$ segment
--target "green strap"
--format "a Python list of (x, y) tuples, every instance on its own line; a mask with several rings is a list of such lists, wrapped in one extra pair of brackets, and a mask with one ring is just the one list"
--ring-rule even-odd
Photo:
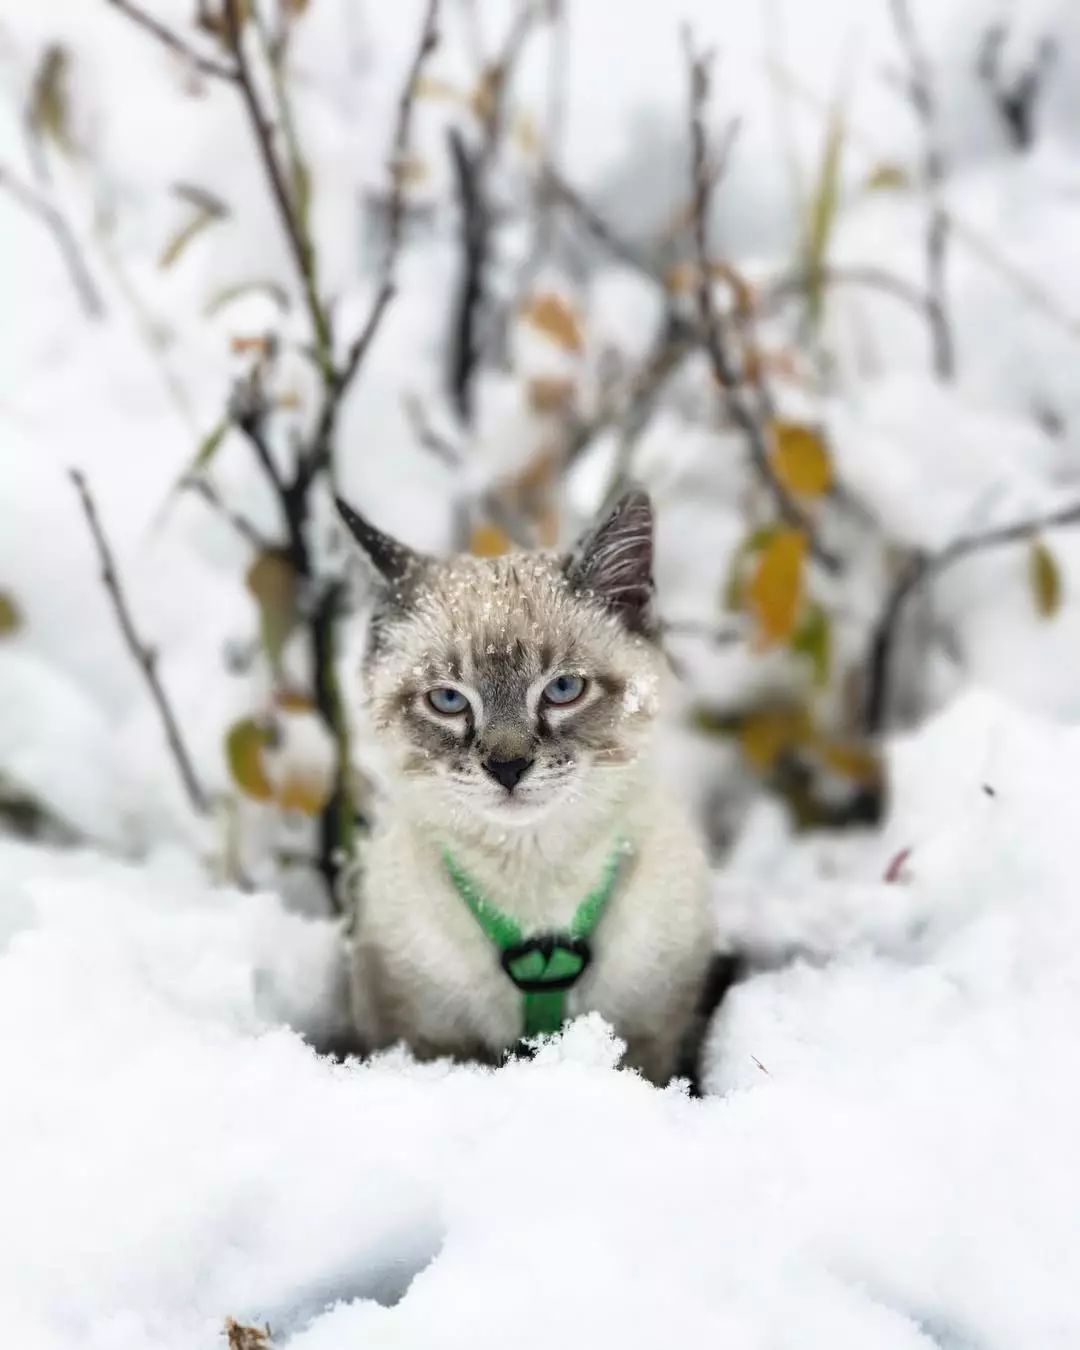
[[(610, 855), (598, 886), (588, 894), (577, 908), (565, 935), (552, 935), (550, 951), (534, 946), (512, 959), (508, 971), (512, 978), (530, 983), (573, 983), (586, 967), (587, 957), (571, 946), (557, 944), (566, 937), (571, 944), (584, 944), (591, 938), (614, 891), (623, 863), (629, 852), (627, 844), (621, 840)], [(525, 944), (523, 932), (517, 921), (492, 903), (458, 863), (449, 850), (444, 848), (442, 856), (450, 880), (482, 930), (501, 955)], [(523, 1034), (527, 1037), (558, 1032), (566, 1019), (565, 1006), (567, 987), (523, 991)]]

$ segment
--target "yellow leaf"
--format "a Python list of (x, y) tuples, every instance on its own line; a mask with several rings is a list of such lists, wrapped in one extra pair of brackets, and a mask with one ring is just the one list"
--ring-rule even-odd
[(309, 816), (315, 816), (323, 809), (330, 797), (332, 790), (332, 784), (319, 774), (295, 770), (288, 773), (280, 785), (276, 794), (277, 803), (283, 810), (300, 812)]
[(578, 354), (583, 348), (583, 337), (578, 319), (568, 302), (555, 292), (542, 292), (533, 297), (523, 308), (523, 318), (565, 349)]
[(814, 748), (823, 765), (839, 775), (866, 787), (880, 786), (884, 779), (884, 770), (881, 760), (870, 747), (856, 743), (821, 739)]
[(770, 461), (777, 478), (792, 493), (813, 497), (823, 495), (831, 487), (832, 473), (830, 457), (821, 437), (813, 428), (801, 423), (778, 421), (773, 424), (773, 443), (770, 455)]
[(437, 76), (422, 73), (417, 78), (413, 88), (415, 97), (458, 102), (461, 96), (457, 87), (451, 82)]
[(761, 552), (747, 588), (747, 603), (756, 625), (756, 646), (764, 648), (786, 642), (792, 637), (801, 612), (804, 588), (804, 567), (807, 542), (802, 530), (781, 527)]
[(805, 745), (811, 734), (811, 725), (806, 709), (789, 707), (764, 709), (748, 713), (739, 724), (738, 737), (740, 747), (751, 766), (763, 773), (769, 772), (783, 752)]
[(1037, 612), (1043, 618), (1052, 618), (1060, 609), (1062, 598), (1062, 577), (1055, 556), (1042, 540), (1037, 539), (1032, 541), (1029, 557), (1029, 574)]
[(910, 175), (903, 165), (889, 161), (882, 161), (874, 166), (865, 179), (864, 188), (869, 191), (886, 190), (902, 190), (911, 186)]
[(529, 406), (532, 411), (539, 414), (554, 414), (568, 411), (573, 403), (575, 389), (573, 381), (554, 377), (535, 377), (528, 382), (527, 393)]
[(746, 604), (746, 567), (748, 559), (762, 550), (774, 538), (776, 531), (776, 526), (767, 526), (756, 529), (740, 543), (733, 553), (729, 562), (723, 593), (723, 607), (732, 613), (742, 611)]
[(258, 801), (271, 801), (275, 794), (262, 761), (262, 750), (273, 742), (273, 734), (268, 727), (261, 725), (252, 718), (246, 718), (234, 724), (226, 735), (226, 757), (232, 778), (244, 794)]
[(21, 612), (13, 597), (8, 593), (0, 592), (0, 636), (10, 635), (21, 627), (23, 621)]
[(482, 522), (474, 526), (469, 541), (469, 552), (478, 557), (494, 557), (510, 552), (513, 544), (506, 532), (494, 524)]

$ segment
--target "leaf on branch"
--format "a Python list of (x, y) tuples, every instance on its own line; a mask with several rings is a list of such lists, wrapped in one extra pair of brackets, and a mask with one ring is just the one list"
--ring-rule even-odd
[(229, 31), (225, 7), (231, 3), (235, 5), (238, 23), (242, 26), (252, 18), (254, 0), (220, 0), (216, 8), (211, 8), (211, 0), (199, 0), (195, 23), (201, 30), (214, 36), (224, 42), (228, 39)]
[(225, 746), (227, 761), (232, 779), (244, 794), (258, 801), (270, 801), (275, 797), (274, 788), (266, 772), (262, 756), (264, 749), (273, 744), (274, 736), (270, 728), (251, 718), (245, 718), (234, 724), (227, 733)]
[(527, 395), (529, 407), (534, 413), (545, 415), (565, 413), (573, 407), (575, 392), (575, 386), (572, 380), (555, 377), (536, 376), (527, 382)]
[(275, 794), (277, 803), (282, 810), (298, 812), (313, 817), (320, 813), (332, 795), (333, 785), (325, 776), (313, 771), (297, 768), (287, 771)]
[(270, 1350), (271, 1343), (269, 1326), (261, 1328), (239, 1323), (230, 1316), (225, 1319), (224, 1331), (227, 1339), (228, 1350)]
[(832, 468), (829, 453), (819, 433), (810, 426), (795, 422), (775, 421), (772, 428), (773, 438), (770, 459), (773, 471), (781, 483), (792, 493), (810, 497), (820, 497), (829, 490), (832, 482)]
[(809, 659), (815, 686), (820, 688), (827, 683), (830, 669), (831, 649), (831, 635), (829, 617), (821, 605), (814, 604), (808, 607), (807, 614), (792, 638), (792, 650)]
[(789, 641), (793, 635), (802, 609), (807, 538), (801, 530), (781, 527), (761, 552), (747, 589), (747, 603), (756, 625), (756, 647), (762, 649)]
[(474, 526), (470, 535), (468, 551), (477, 557), (496, 557), (510, 552), (513, 546), (509, 535), (498, 526), (487, 522), (481, 522)]
[(826, 129), (819, 172), (809, 206), (804, 262), (808, 315), (815, 328), (819, 323), (824, 309), (825, 289), (825, 269), (832, 232), (838, 212), (840, 199), (842, 158), (845, 136), (845, 120), (842, 106), (838, 100), (832, 104)]
[(882, 161), (872, 167), (863, 184), (865, 191), (895, 191), (911, 188), (911, 176), (903, 165), (890, 161)]
[(1055, 556), (1043, 540), (1035, 539), (1031, 545), (1029, 556), (1029, 575), (1037, 613), (1044, 618), (1052, 618), (1061, 607), (1063, 589), (1061, 573)]
[(196, 211), (184, 225), (169, 239), (158, 260), (158, 268), (165, 271), (176, 262), (190, 243), (211, 225), (225, 218), (222, 212), (204, 208)]
[(738, 740), (741, 750), (752, 767), (762, 773), (770, 772), (781, 755), (805, 745), (811, 737), (813, 729), (806, 709), (795, 707), (779, 707), (758, 710), (748, 713), (741, 719), (738, 730)]
[(818, 738), (815, 746), (816, 754), (823, 765), (832, 772), (862, 787), (879, 788), (884, 784), (885, 773), (882, 761), (874, 750), (866, 745), (850, 741), (834, 740), (826, 737)]
[(204, 317), (212, 317), (233, 301), (255, 294), (265, 295), (274, 302), (283, 313), (289, 311), (290, 299), (286, 290), (274, 280), (268, 278), (246, 281), (225, 287), (213, 293), (203, 308)]
[(245, 581), (248, 590), (255, 598), (259, 607), (261, 639), (272, 669), (278, 672), (284, 646), (299, 621), (298, 602), (298, 579), (294, 568), (285, 553), (274, 550), (267, 550), (258, 556), (249, 568)]
[(723, 600), (724, 608), (733, 614), (745, 610), (747, 600), (746, 589), (747, 583), (746, 568), (747, 560), (762, 550), (773, 538), (778, 530), (774, 525), (756, 528), (747, 538), (742, 541), (731, 557), (724, 589)]
[(7, 636), (17, 631), (23, 625), (23, 618), (19, 607), (14, 599), (9, 593), (0, 591), (0, 637)]
[(540, 292), (524, 305), (522, 312), (523, 319), (555, 342), (559, 346), (574, 353), (580, 353), (583, 348), (583, 336), (579, 320), (568, 302), (555, 292)]
[(52, 43), (46, 47), (34, 77), (30, 94), (27, 114), (30, 125), (39, 136), (50, 141), (66, 155), (73, 155), (77, 148), (72, 132), (69, 85), (71, 57), (67, 49), (59, 43)]

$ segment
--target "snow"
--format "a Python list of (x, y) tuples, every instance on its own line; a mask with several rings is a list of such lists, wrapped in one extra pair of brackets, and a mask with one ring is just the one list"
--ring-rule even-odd
[[(246, 362), (233, 343), (272, 332), (284, 341), (277, 383), (303, 425), (314, 395), (292, 269), (231, 91), (197, 80), (102, 2), (0, 0), (0, 163), (32, 182), (20, 109), (46, 44), (61, 39), (72, 53), (71, 104), (85, 155), (50, 154), (55, 191), (107, 304), (107, 322), (86, 320), (51, 237), (0, 193), (0, 592), (16, 599), (24, 623), (0, 639), (0, 787), (28, 795), (78, 848), (0, 836), (0, 1327), (19, 1350), (199, 1350), (221, 1345), (225, 1318), (271, 1327), (274, 1349), (714, 1345), (736, 1350), (1052, 1350), (1079, 1345), (1080, 1090), (1071, 1071), (1080, 1007), (1080, 927), (1074, 839), (1080, 788), (1080, 540), (1068, 527), (1044, 535), (1062, 577), (1062, 609), (1050, 621), (1035, 611), (1025, 544), (975, 554), (940, 575), (920, 601), (943, 641), (926, 654), (913, 685), (919, 726), (888, 741), (889, 806), (879, 829), (796, 835), (780, 802), (761, 793), (731, 740), (699, 736), (688, 714), (792, 696), (806, 676), (785, 654), (693, 634), (742, 622), (720, 607), (731, 558), (762, 513), (740, 437), (718, 424), (705, 361), (687, 359), (629, 452), (617, 428), (602, 428), (570, 469), (562, 503), (566, 538), (591, 514), (625, 453), (658, 504), (658, 595), (682, 675), (660, 749), (674, 787), (728, 848), (714, 878), (718, 943), (751, 961), (709, 1031), (702, 1101), (619, 1070), (619, 1044), (594, 1017), (502, 1071), (413, 1062), (400, 1050), (362, 1064), (321, 1054), (347, 1037), (342, 929), (302, 877), (272, 856), (310, 847), (309, 823), (232, 795), (224, 737), (231, 723), (274, 711), (245, 576), (255, 550), (197, 497), (175, 490)], [(839, 480), (872, 525), (873, 540), (823, 513), (822, 527), (852, 559), (844, 579), (811, 576), (815, 597), (832, 610), (837, 671), (860, 664), (887, 585), (885, 548), (929, 548), (1077, 500), (1080, 18), (1072, 0), (910, 0), (940, 84), (958, 380), (933, 379), (926, 320), (892, 295), (852, 284), (830, 292), (816, 351), (792, 352), (798, 305), (761, 323), (781, 413), (824, 427)], [(887, 5), (566, 0), (566, 33), (542, 24), (515, 85), (515, 105), (556, 142), (559, 169), (621, 236), (648, 252), (685, 203), (687, 176), (681, 17), (719, 54), (711, 124), (743, 118), (713, 224), (718, 249), (764, 287), (793, 268), (805, 215), (794, 207), (786, 126), (812, 187), (831, 98), (844, 95), (843, 201), (828, 255), (835, 268), (876, 267), (921, 286), (927, 204), (920, 193), (865, 188), (882, 163), (918, 175), (919, 128), (888, 77), (899, 68)], [(458, 252), (444, 133), (460, 119), (477, 74), (464, 6), (448, 5), (443, 44), (428, 70), (444, 91), (417, 104), (414, 148), (424, 172), (411, 197), (396, 298), (340, 419), (340, 490), (387, 530), (433, 553), (451, 545), (456, 506), (528, 467), (552, 426), (529, 409), (529, 378), (575, 381), (581, 416), (623, 399), (664, 318), (659, 287), (583, 244), (531, 278), (579, 316), (583, 350), (573, 355), (513, 317), (505, 355), (477, 377), (475, 428), (465, 431), (442, 386)], [(321, 280), (344, 344), (368, 316), (380, 246), (363, 204), (383, 190), (393, 113), (424, 5), (311, 2), (295, 38), (296, 116), (312, 172)], [(120, 635), (66, 469), (88, 474), (140, 634), (150, 644), (214, 812), (193, 821), (152, 704)], [(996, 16), (1009, 20), (1002, 70), (1019, 76), (1048, 31), (1059, 39), (1030, 152), (1014, 154), (973, 71), (979, 35)], [(325, 788), (331, 751), (313, 713), (292, 708), (265, 766), (273, 783)], [(227, 433), (208, 471), (220, 494), (267, 536), (278, 532), (275, 505), (242, 437)], [(513, 213), (525, 199), (524, 150), (496, 182), (509, 214), (490, 282), (508, 298), (536, 260)], [(217, 192), (231, 211), (164, 269), (160, 256), (186, 218), (181, 182)], [(457, 472), (418, 445), (409, 400), (467, 460)], [(485, 52), (498, 47), (512, 6), (475, 5)], [(313, 502), (312, 548), (329, 555), (332, 505)], [(355, 687), (359, 625), (343, 634), (342, 688)], [(157, 0), (155, 14), (189, 32), (190, 0)], [(813, 696), (826, 715), (842, 705), (841, 677)], [(295, 641), (284, 660), (299, 687), (309, 675)], [(355, 757), (366, 772), (377, 762), (358, 727)], [(548, 108), (553, 82), (564, 98), (560, 132)], [(238, 281), (257, 289), (219, 304)]]
[[(336, 1350), (347, 1345), (444, 1346), (524, 1346), (711, 1341), (729, 1346), (1066, 1347), (1077, 1343), (1080, 1091), (1068, 1069), (1080, 1006), (1080, 914), (1075, 903), (1073, 812), (1080, 781), (1077, 737), (976, 692), (896, 749), (896, 809), (885, 836), (850, 843), (846, 884), (837, 883), (817, 845), (789, 847), (784, 875), (737, 857), (722, 879), (717, 912), (774, 966), (738, 986), (710, 1038), (707, 1099), (655, 1089), (615, 1067), (620, 1049), (600, 1020), (586, 1017), (532, 1060), (497, 1071), (411, 1063), (398, 1051), (365, 1065), (322, 1060), (300, 1037), (332, 1037), (341, 995), (333, 924), (288, 915), (272, 897), (211, 889), (184, 855), (164, 852), (139, 867), (9, 843), (0, 846), (5, 898), (0, 969), (0, 1137), (7, 1166), (0, 1234), (0, 1306), (10, 1342), (42, 1350), (166, 1350), (215, 1345), (226, 1316), (270, 1329), (288, 1350)], [(880, 880), (899, 841), (911, 850), (903, 882)], [(738, 911), (738, 886), (769, 889), (769, 906)]]

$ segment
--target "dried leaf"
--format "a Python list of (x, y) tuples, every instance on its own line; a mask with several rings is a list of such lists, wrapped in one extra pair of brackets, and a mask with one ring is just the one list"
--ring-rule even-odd
[(482, 522), (474, 526), (469, 539), (469, 552), (478, 557), (493, 557), (502, 555), (512, 550), (512, 542), (506, 532), (494, 524)]
[(1037, 612), (1042, 618), (1051, 618), (1059, 611), (1062, 600), (1062, 577), (1056, 558), (1044, 541), (1037, 539), (1032, 541), (1029, 557), (1029, 575)]
[(738, 731), (739, 745), (750, 765), (763, 774), (770, 772), (782, 754), (804, 746), (812, 734), (810, 719), (804, 708), (782, 707), (759, 710), (749, 713), (741, 720)]
[(224, 1331), (227, 1339), (228, 1350), (270, 1350), (270, 1331), (269, 1326), (262, 1328), (241, 1324), (231, 1317), (225, 1317)]
[(22, 626), (23, 618), (19, 607), (13, 597), (8, 593), (0, 591), (0, 637), (12, 634)]
[(29, 123), (36, 133), (44, 139), (52, 141), (65, 154), (71, 155), (76, 148), (71, 129), (69, 85), (71, 58), (67, 49), (59, 43), (51, 43), (44, 51), (33, 80), (27, 112)]
[(522, 153), (530, 157), (538, 157), (541, 151), (543, 143), (540, 133), (534, 120), (528, 112), (522, 111), (516, 115), (513, 130), (514, 139)]
[(413, 87), (414, 97), (457, 102), (461, 100), (461, 92), (453, 83), (440, 77), (425, 73), (420, 73)]
[(825, 686), (829, 675), (831, 651), (831, 635), (828, 615), (821, 606), (814, 604), (809, 607), (805, 618), (792, 639), (792, 650), (808, 658), (811, 664), (814, 684), (819, 687)]
[(427, 179), (430, 172), (429, 167), (425, 160), (414, 154), (404, 154), (390, 166), (394, 183), (406, 189), (416, 186)]
[(522, 317), (565, 349), (575, 353), (581, 352), (583, 345), (583, 337), (579, 321), (572, 308), (566, 300), (554, 292), (542, 292), (533, 297), (523, 308)]
[(782, 528), (777, 530), (761, 553), (747, 588), (747, 605), (755, 621), (757, 647), (764, 648), (789, 641), (795, 630), (802, 606), (804, 587), (804, 568), (807, 546), (806, 535), (798, 529)]
[(902, 190), (911, 187), (911, 178), (906, 168), (901, 164), (890, 161), (881, 161), (871, 169), (864, 182), (864, 188), (868, 191), (891, 190)]
[(867, 745), (855, 742), (819, 738), (815, 746), (816, 753), (822, 764), (833, 772), (864, 787), (877, 788), (883, 784), (885, 776), (883, 764), (876, 751)]
[(225, 745), (227, 761), (232, 779), (245, 795), (260, 801), (270, 801), (275, 797), (274, 788), (267, 775), (262, 759), (262, 750), (273, 742), (273, 735), (269, 728), (252, 718), (245, 718), (234, 724), (227, 733)]
[(285, 643), (298, 622), (298, 579), (294, 568), (286, 555), (278, 550), (267, 550), (258, 556), (250, 567), (245, 580), (248, 589), (259, 605), (261, 638), (272, 668), (277, 672)]
[(482, 124), (488, 126), (494, 116), (498, 101), (500, 86), (504, 76), (503, 68), (498, 63), (487, 66), (482, 73), (479, 81), (468, 96), (467, 105)]
[(310, 694), (305, 691), (286, 687), (276, 691), (274, 695), (275, 706), (280, 710), (286, 712), (312, 712), (316, 706)]
[(268, 355), (273, 345), (270, 339), (264, 335), (246, 335), (238, 334), (232, 336), (229, 343), (230, 349), (234, 354), (254, 353), (258, 356)]
[(527, 396), (530, 409), (537, 414), (555, 414), (567, 412), (573, 406), (575, 391), (573, 380), (551, 377), (534, 377), (527, 384)]
[(810, 426), (795, 422), (775, 421), (772, 428), (772, 445), (770, 460), (774, 472), (781, 483), (792, 493), (812, 497), (820, 496), (829, 490), (832, 480), (832, 468), (829, 453), (819, 433)]
[(332, 794), (333, 786), (324, 776), (313, 772), (296, 769), (288, 772), (276, 791), (276, 800), (282, 810), (299, 812), (308, 816), (316, 816), (321, 812)]

